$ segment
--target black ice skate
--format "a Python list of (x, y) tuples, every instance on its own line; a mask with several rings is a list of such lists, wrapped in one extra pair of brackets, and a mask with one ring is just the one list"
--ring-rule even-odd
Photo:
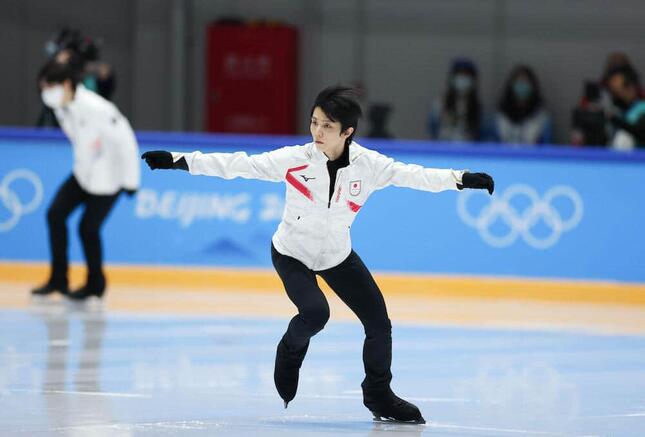
[(90, 297), (94, 296), (100, 299), (103, 295), (105, 290), (105, 281), (95, 283), (89, 283), (82, 287), (74, 291), (69, 292), (67, 296), (70, 299), (76, 301), (83, 301)]
[(106, 288), (106, 282), (104, 277), (96, 275), (90, 275), (87, 280), (86, 285), (76, 290), (68, 293), (68, 298), (75, 301), (83, 301), (90, 297), (94, 296), (100, 299), (103, 295)]
[(49, 295), (53, 293), (59, 293), (63, 295), (68, 295), (69, 291), (67, 286), (59, 286), (52, 284), (48, 283), (42, 286), (32, 289), (31, 292), (32, 296), (45, 296)]
[(285, 408), (287, 408), (288, 403), (295, 397), (297, 389), (299, 376), (299, 371), (307, 351), (309, 343), (302, 349), (298, 351), (291, 351), (285, 343), (283, 338), (279, 343), (277, 348), (274, 372), (274, 380), (276, 388), (281, 398), (284, 400)]
[(94, 296), (98, 298), (102, 298), (104, 291), (100, 289), (93, 288), (86, 286), (84, 286), (79, 289), (71, 292), (66, 296), (73, 301), (83, 301), (90, 297)]
[(364, 405), (372, 412), (375, 421), (392, 422), (396, 423), (417, 424), (424, 424), (426, 423), (419, 410), (415, 405), (402, 399), (397, 396), (389, 389), (382, 391), (364, 391)]

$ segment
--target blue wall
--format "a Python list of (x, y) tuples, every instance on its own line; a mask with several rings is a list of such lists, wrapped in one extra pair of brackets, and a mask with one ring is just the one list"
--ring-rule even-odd
[[(429, 167), (466, 168), (490, 173), (496, 180), (496, 194), (491, 198), (478, 191), (429, 193), (391, 187), (374, 194), (361, 211), (353, 227), (354, 248), (373, 270), (449, 274), (595, 279), (645, 282), (645, 233), (641, 230), (645, 223), (645, 152), (624, 154), (607, 151), (546, 148), (527, 150), (500, 148), (493, 145), (455, 146), (413, 141), (386, 141), (362, 140), (362, 144), (406, 162), (413, 162)], [(281, 216), (283, 184), (236, 179), (231, 181), (193, 176), (181, 171), (151, 171), (142, 167), (142, 187), (135, 199), (122, 196), (104, 228), (105, 257), (108, 262), (121, 263), (257, 267), (270, 267), (269, 242)], [(48, 260), (45, 210), (63, 179), (71, 173), (71, 149), (60, 132), (0, 128), (0, 260)], [(142, 133), (138, 135), (142, 152), (150, 149), (259, 152), (283, 145), (304, 144), (308, 138), (219, 135)], [(71, 232), (70, 257), (77, 261), (83, 260), (76, 231)], [(76, 212), (70, 224), (75, 229), (81, 212)]]

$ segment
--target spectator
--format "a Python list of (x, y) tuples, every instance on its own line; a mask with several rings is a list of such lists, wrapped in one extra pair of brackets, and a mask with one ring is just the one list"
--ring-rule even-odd
[(76, 63), (76, 68), (79, 68), (82, 83), (86, 89), (93, 91), (107, 100), (110, 100), (114, 92), (116, 81), (114, 72), (110, 65), (95, 58), (98, 54), (92, 56), (92, 58), (85, 57), (70, 49), (65, 49), (56, 54), (56, 60), (63, 63), (70, 62)]
[(478, 94), (478, 72), (476, 66), (471, 60), (464, 58), (454, 60), (450, 69), (447, 80), (447, 89), (441, 101), (437, 101), (433, 106), (429, 119), (429, 131), (432, 138), (445, 141), (477, 141), (481, 139), (482, 110)]
[[(612, 101), (611, 95), (607, 87), (609, 73), (619, 67), (627, 67), (635, 70), (627, 54), (620, 51), (614, 51), (607, 56), (603, 72), (598, 82), (587, 81), (582, 95), (572, 114), (572, 131), (571, 142), (575, 145), (584, 145), (591, 146), (608, 145), (615, 134), (615, 128), (607, 115), (618, 111)], [(645, 97), (642, 87), (638, 91), (641, 98)]]
[[(604, 90), (607, 90), (609, 75), (612, 71), (619, 67), (626, 67), (636, 70), (632, 63), (630, 59), (626, 53), (620, 51), (616, 51), (609, 54), (606, 61), (604, 71), (601, 80), (601, 84)], [(643, 92), (639, 88), (639, 92)]]
[(640, 95), (640, 85), (638, 75), (633, 68), (625, 66), (615, 68), (606, 73), (607, 87), (617, 111), (610, 115), (610, 120), (615, 129), (615, 133), (612, 140), (612, 147), (619, 149), (632, 149), (636, 147), (645, 147), (645, 101)]
[(550, 117), (544, 106), (539, 84), (536, 76), (531, 68), (525, 65), (519, 65), (513, 69), (506, 82), (494, 122), (494, 135), (497, 141), (504, 143), (533, 145), (540, 144), (549, 144), (552, 140), (552, 129)]
[[(100, 61), (100, 44), (89, 37), (82, 37), (79, 30), (63, 28), (56, 37), (46, 43), (45, 48), (50, 60), (54, 59), (60, 63), (70, 63), (85, 88), (95, 92), (110, 101), (115, 89), (116, 81), (113, 69), (106, 63)], [(60, 127), (52, 110), (44, 104), (39, 115), (36, 125), (40, 127)]]

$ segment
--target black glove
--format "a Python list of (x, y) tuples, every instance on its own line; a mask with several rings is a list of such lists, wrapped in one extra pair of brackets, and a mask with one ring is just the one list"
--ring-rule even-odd
[(126, 194), (128, 197), (132, 197), (136, 194), (137, 190), (138, 189), (126, 189), (124, 188), (123, 190)]
[(157, 169), (177, 169), (188, 170), (188, 166), (184, 157), (181, 157), (177, 162), (173, 162), (173, 158), (171, 153), (166, 151), (149, 151), (151, 152), (146, 152), (141, 156), (152, 170)]
[(465, 172), (462, 177), (462, 184), (457, 184), (457, 188), (460, 190), (464, 188), (481, 189), (487, 189), (490, 195), (492, 195), (494, 191), (494, 181), (492, 177), (485, 173), (473, 173)]

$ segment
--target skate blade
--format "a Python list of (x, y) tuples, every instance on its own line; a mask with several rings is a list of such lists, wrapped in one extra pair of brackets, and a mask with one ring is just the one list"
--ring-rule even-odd
[(420, 417), (419, 419), (407, 421), (400, 420), (386, 417), (379, 416), (375, 414), (374, 413), (373, 421), (380, 422), (380, 423), (399, 424), (406, 424), (413, 425), (424, 424), (427, 422), (422, 418), (424, 417)]

